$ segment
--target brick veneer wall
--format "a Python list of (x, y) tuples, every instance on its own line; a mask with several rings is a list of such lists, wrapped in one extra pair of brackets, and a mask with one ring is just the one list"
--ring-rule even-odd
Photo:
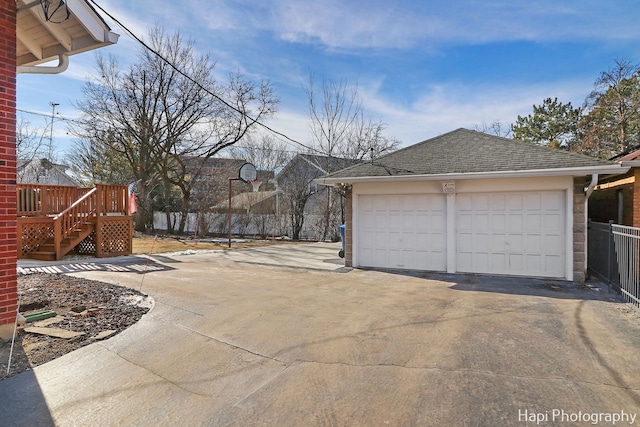
[(632, 212), (631, 214), (632, 218), (629, 224), (634, 227), (640, 227), (640, 169), (634, 169), (633, 172), (635, 180), (630, 197), (631, 199), (626, 205), (632, 206)]
[(585, 206), (586, 198), (584, 190), (586, 186), (586, 179), (583, 177), (574, 177), (573, 213), (573, 266), (574, 282), (585, 283), (586, 273), (586, 225)]
[(17, 304), (17, 277), (16, 273), (17, 257), (17, 235), (16, 164), (16, 5), (15, 0), (0, 0), (0, 338), (6, 338), (11, 335), (16, 314)]
[(345, 267), (353, 267), (353, 261), (352, 257), (353, 253), (353, 208), (353, 196), (351, 187), (347, 187), (345, 193), (346, 200), (345, 203), (345, 223), (346, 227), (345, 234)]

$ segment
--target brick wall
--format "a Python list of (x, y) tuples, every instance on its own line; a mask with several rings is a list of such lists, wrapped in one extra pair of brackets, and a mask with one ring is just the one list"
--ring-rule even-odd
[(583, 177), (575, 177), (574, 182), (573, 213), (573, 266), (574, 282), (585, 282), (586, 272), (586, 241), (585, 206), (586, 198), (584, 190), (587, 180)]
[[(630, 200), (628, 204), (632, 207), (631, 220), (629, 224), (634, 227), (640, 227), (640, 169), (634, 168), (633, 172), (635, 180), (631, 191)], [(626, 193), (624, 197), (627, 197)]]
[(16, 77), (16, 5), (15, 0), (0, 0), (0, 338), (6, 338), (11, 335), (17, 307), (17, 285), (16, 266), (17, 262), (16, 233), (17, 226), (16, 213), (17, 205), (15, 184), (16, 180)]

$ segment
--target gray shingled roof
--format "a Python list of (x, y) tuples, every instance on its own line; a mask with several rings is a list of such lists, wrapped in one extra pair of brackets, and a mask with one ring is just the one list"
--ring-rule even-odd
[(614, 162), (540, 146), (535, 144), (486, 134), (461, 128), (402, 149), (370, 162), (350, 167), (329, 175), (328, 178), (367, 177), (413, 175), (448, 174), (480, 172), (511, 171), (602, 166), (615, 165)]

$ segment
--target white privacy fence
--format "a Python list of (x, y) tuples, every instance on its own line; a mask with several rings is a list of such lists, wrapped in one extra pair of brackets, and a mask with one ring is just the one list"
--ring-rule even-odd
[(640, 308), (640, 228), (626, 226), (609, 223), (599, 223), (590, 221), (588, 227), (588, 265), (590, 271), (605, 280), (622, 294), (627, 300)]
[[(271, 214), (232, 214), (232, 234), (239, 236), (277, 236), (290, 236), (290, 228), (289, 217), (283, 214), (278, 216)], [(200, 232), (206, 228), (205, 233), (220, 234), (226, 235), (228, 231), (228, 214), (206, 214), (188, 213), (185, 225), (185, 233), (195, 233), (197, 227)], [(322, 233), (317, 224), (323, 219), (322, 215), (305, 215), (305, 222), (300, 234), (301, 239), (319, 240)], [(154, 230), (168, 230), (166, 213), (155, 211), (153, 217)], [(176, 230), (182, 215), (177, 212), (171, 212), (170, 219)]]

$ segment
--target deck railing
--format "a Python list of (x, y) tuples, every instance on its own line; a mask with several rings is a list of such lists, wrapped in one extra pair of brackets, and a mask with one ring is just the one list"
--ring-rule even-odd
[(98, 184), (96, 185), (97, 193), (97, 215), (102, 215), (117, 214), (128, 215), (129, 207), (129, 200), (127, 186), (114, 185)]
[[(17, 192), (18, 208), (17, 217), (54, 216), (62, 212), (87, 193), (94, 190), (94, 188), (86, 188), (51, 185), (29, 184), (17, 184)], [(97, 184), (95, 188), (97, 190), (95, 215), (119, 214), (126, 215), (128, 211), (128, 194), (126, 186), (116, 185)]]
[(62, 212), (53, 217), (54, 233), (54, 243), (56, 253), (60, 253), (62, 241), (70, 236), (74, 231), (81, 229), (84, 223), (95, 222), (94, 218), (96, 215), (96, 208), (97, 202), (96, 197), (98, 189), (95, 188), (85, 194)]
[(17, 184), (18, 217), (31, 216), (45, 216), (58, 214), (68, 207), (86, 193), (92, 189), (86, 188), (52, 185), (28, 184)]

